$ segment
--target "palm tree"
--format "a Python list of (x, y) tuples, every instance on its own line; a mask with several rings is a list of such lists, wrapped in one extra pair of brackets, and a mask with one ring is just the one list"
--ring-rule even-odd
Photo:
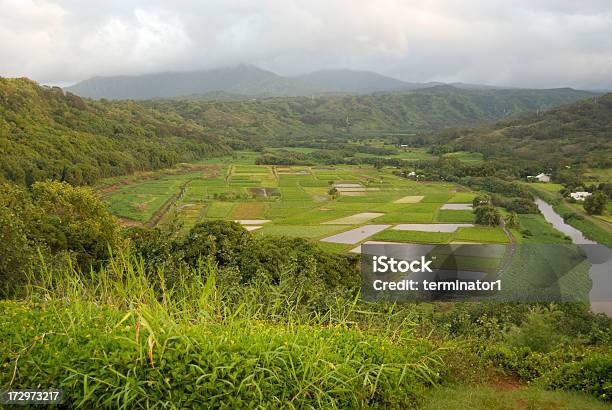
[(519, 221), (518, 216), (516, 212), (513, 211), (506, 215), (504, 219), (506, 226), (511, 227), (509, 228), (514, 228), (518, 227), (519, 223)]

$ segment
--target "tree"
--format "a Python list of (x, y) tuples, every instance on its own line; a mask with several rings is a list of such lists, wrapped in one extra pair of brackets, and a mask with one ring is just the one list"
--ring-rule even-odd
[(474, 208), (479, 207), (477, 206), (488, 205), (490, 202), (490, 197), (487, 195), (479, 195), (474, 198), (472, 203)]
[(525, 198), (515, 198), (510, 201), (503, 204), (504, 207), (509, 211), (515, 212), (519, 214), (538, 214), (538, 209), (536, 205), (532, 200)]
[[(109, 255), (109, 248), (115, 247), (119, 242), (118, 227), (114, 218), (108, 211), (105, 205), (91, 189), (82, 187), (74, 187), (66, 183), (54, 182), (36, 182), (30, 190), (8, 183), (0, 184), (0, 254), (0, 283), (17, 286), (27, 273), (36, 273), (40, 271), (42, 262), (47, 268), (55, 265), (63, 267), (68, 258), (83, 270), (89, 270), (90, 266), (101, 264)], [(8, 290), (4, 288), (0, 292)]]
[(238, 223), (231, 221), (206, 221), (195, 225), (189, 232), (180, 245), (183, 259), (193, 266), (197, 265), (199, 259), (209, 256), (213, 256), (220, 266), (225, 266), (235, 264), (237, 259), (236, 254), (242, 250), (250, 248), (252, 238), (244, 228)]
[(335, 198), (338, 194), (339, 192), (337, 188), (335, 187), (333, 187), (329, 189), (328, 194), (329, 195)]
[(519, 224), (519, 221), (518, 216), (516, 212), (512, 211), (504, 218), (505, 223), (507, 227), (514, 228), (518, 228)]
[(476, 216), (475, 221), (476, 219), (476, 224), (482, 225), (493, 226), (497, 225), (499, 222), (500, 215), (498, 211), (494, 206), (488, 205), (482, 205), (475, 208), (474, 212)]
[(41, 210), (35, 222), (28, 221), (39, 236), (41, 236), (53, 252), (64, 251), (74, 252), (81, 267), (86, 269), (92, 264), (100, 262), (109, 256), (109, 247), (114, 248), (118, 243), (118, 227), (115, 219), (108, 211), (106, 206), (101, 200), (90, 188), (82, 187), (74, 187), (64, 182), (36, 182), (32, 187), (32, 203)]
[(605, 193), (601, 191), (595, 191), (594, 193), (585, 199), (584, 204), (584, 208), (587, 213), (593, 215), (601, 215), (606, 207), (607, 201), (607, 197)]

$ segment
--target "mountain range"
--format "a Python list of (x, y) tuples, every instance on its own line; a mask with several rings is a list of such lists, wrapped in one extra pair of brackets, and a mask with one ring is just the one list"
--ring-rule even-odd
[[(598, 144), (603, 147), (609, 129), (598, 125), (609, 123), (607, 98), (592, 100), (596, 94), (569, 89), (538, 90), (508, 89), (501, 90), (463, 89), (446, 84), (422, 89), (362, 94), (344, 94), (313, 97), (284, 97), (233, 101), (172, 98), (142, 101), (122, 100), (97, 100), (80, 97), (56, 87), (40, 86), (30, 79), (0, 79), (0, 178), (26, 185), (38, 180), (61, 179), (76, 184), (92, 184), (104, 177), (129, 174), (135, 171), (156, 169), (242, 149), (256, 150), (268, 147), (296, 146), (335, 149), (348, 139), (396, 134), (411, 135), (448, 127), (469, 126), (503, 120), (513, 121), (512, 115), (534, 111), (535, 119), (523, 126), (509, 122), (506, 138), (518, 147), (522, 141), (538, 141), (528, 136), (515, 138), (515, 129), (528, 133), (540, 126), (541, 119), (552, 118), (544, 128), (549, 152), (555, 152), (563, 136), (572, 136), (562, 143), (584, 155), (584, 147), (596, 154)], [(487, 128), (468, 134), (456, 133), (454, 142), (468, 150), (474, 150), (471, 135), (481, 135), (493, 152), (497, 152), (497, 138), (486, 137)], [(542, 110), (573, 103), (583, 98), (599, 102), (593, 107), (590, 102), (542, 116)], [(542, 150), (529, 150), (541, 158)], [(499, 147), (509, 146), (501, 138)], [(572, 117), (571, 127), (563, 125)], [(596, 124), (589, 120), (593, 116), (598, 119)]]
[[(441, 85), (443, 83), (416, 83), (406, 82), (376, 73), (367, 71), (345, 70), (323, 70), (297, 76), (283, 76), (249, 65), (241, 65), (236, 67), (184, 72), (168, 72), (130, 76), (95, 77), (65, 88), (78, 96), (100, 99), (130, 99), (139, 100), (161, 98), (189, 97), (203, 99), (237, 100), (258, 97), (278, 97), (307, 96), (329, 94), (364, 94), (377, 92), (404, 91), (420, 89)], [(454, 87), (469, 89), (501, 89), (497, 87), (470, 84), (452, 83)]]

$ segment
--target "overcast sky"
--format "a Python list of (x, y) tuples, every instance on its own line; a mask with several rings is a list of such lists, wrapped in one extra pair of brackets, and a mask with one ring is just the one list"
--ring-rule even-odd
[(268, 0), (175, 0), (171, 1), (87, 0), (0, 0), (0, 77), (27, 76), (42, 83), (65, 85), (97, 75), (134, 74), (214, 68), (244, 63), (251, 64), (285, 75), (298, 74), (325, 68), (347, 68), (374, 71), (408, 81), (456, 81), (541, 88), (565, 86), (612, 89), (612, 0)]

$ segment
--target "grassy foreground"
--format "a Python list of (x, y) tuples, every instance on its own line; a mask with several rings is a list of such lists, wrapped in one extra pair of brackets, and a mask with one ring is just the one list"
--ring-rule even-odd
[[(561, 338), (545, 326), (561, 312), (533, 311), (523, 326), (510, 331), (510, 345), (502, 346), (496, 336), (502, 334), (504, 316), (517, 314), (517, 310), (509, 305), (475, 306), (479, 313), (466, 306), (440, 320), (451, 305), (442, 306), (442, 312), (426, 315), (435, 305), (386, 306), (367, 305), (355, 299), (338, 298), (335, 305), (313, 310), (295, 283), (272, 284), (263, 279), (248, 286), (223, 287), (218, 279), (229, 272), (219, 271), (211, 259), (201, 262), (198, 268), (171, 277), (147, 271), (140, 259), (116, 256), (106, 267), (87, 276), (71, 270), (48, 272), (25, 285), (22, 299), (0, 301), (0, 388), (62, 388), (68, 408), (409, 408), (413, 407), (436, 408), (523, 408), (521, 402), (532, 408), (601, 408), (609, 397), (612, 356), (604, 345), (581, 348), (562, 347)], [(509, 392), (501, 386), (482, 384), (482, 375), (502, 372), (521, 385)], [(599, 340), (606, 340), (606, 324), (583, 330)], [(605, 401), (577, 393), (548, 390), (581, 390)], [(495, 309), (497, 317), (487, 317), (486, 309)]]
[(576, 393), (556, 391), (547, 391), (532, 387), (524, 387), (507, 384), (503, 385), (474, 386), (456, 385), (436, 389), (427, 399), (421, 408), (425, 410), (471, 409), (476, 410), (503, 409), (507, 410), (536, 409), (564, 410), (577, 409), (609, 409), (610, 406), (596, 400)]
[(70, 276), (47, 278), (44, 288), (32, 289), (27, 301), (0, 301), (0, 358), (1, 362), (0, 385), (15, 388), (63, 388), (67, 402), (76, 407), (98, 408), (291, 407), (396, 407), (414, 404), (423, 396), (425, 388), (439, 381), (442, 367), (440, 348), (432, 341), (411, 336), (409, 323), (400, 328), (390, 326), (382, 315), (363, 321), (357, 326), (346, 319), (349, 315), (368, 314), (355, 312), (352, 304), (339, 305), (335, 311), (323, 316), (299, 314), (296, 304), (261, 287), (241, 296), (243, 302), (231, 308), (221, 302), (221, 292), (215, 285), (215, 269), (208, 267), (205, 280), (186, 282), (172, 290), (154, 286), (137, 266), (125, 262), (93, 277), (89, 284)]

